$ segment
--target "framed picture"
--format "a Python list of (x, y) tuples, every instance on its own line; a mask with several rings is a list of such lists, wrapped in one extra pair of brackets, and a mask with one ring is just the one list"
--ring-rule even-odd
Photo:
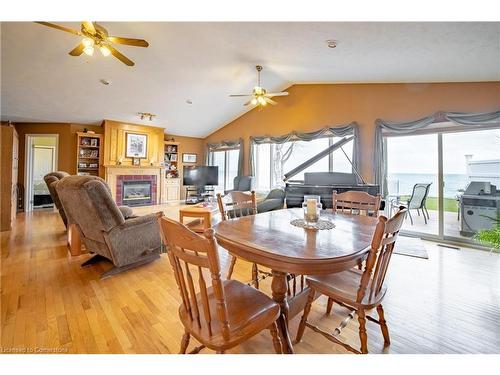
[(126, 157), (131, 158), (147, 158), (147, 134), (126, 133)]
[(197, 154), (185, 153), (183, 153), (183, 163), (196, 163), (197, 161)]
[(141, 159), (139, 158), (132, 158), (132, 165), (135, 166), (140, 166)]
[(96, 138), (92, 138), (90, 142), (90, 145), (93, 147), (97, 147), (98, 145), (98, 139)]
[(177, 160), (177, 154), (171, 154), (170, 157), (170, 161), (176, 162)]

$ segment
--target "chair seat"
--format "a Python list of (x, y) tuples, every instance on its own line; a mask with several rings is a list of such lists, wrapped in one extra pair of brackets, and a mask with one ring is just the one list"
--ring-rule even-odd
[[(280, 310), (279, 305), (266, 295), (254, 288), (235, 280), (225, 280), (223, 283), (228, 313), (229, 332), (229, 338), (225, 339), (222, 334), (222, 327), (217, 317), (215, 302), (215, 298), (212, 287), (207, 288), (211, 319), (211, 333), (205, 321), (204, 312), (200, 311), (200, 315), (199, 324), (197, 319), (191, 319), (183, 304), (178, 311), (182, 322), (186, 329), (201, 343), (212, 349), (225, 350), (235, 346), (244, 341), (250, 337), (271, 326), (278, 317)], [(198, 292), (197, 296), (198, 302), (198, 306), (202, 306), (201, 300), (201, 296)]]
[(370, 295), (368, 288), (365, 295), (361, 303), (356, 303), (357, 295), (363, 271), (355, 269), (351, 269), (349, 270), (329, 275), (313, 276), (307, 276), (307, 282), (310, 287), (324, 295), (328, 296), (335, 300), (346, 304), (355, 308), (361, 307), (365, 309), (369, 309), (378, 305), (382, 301), (387, 289), (384, 285), (378, 294), (374, 295)]

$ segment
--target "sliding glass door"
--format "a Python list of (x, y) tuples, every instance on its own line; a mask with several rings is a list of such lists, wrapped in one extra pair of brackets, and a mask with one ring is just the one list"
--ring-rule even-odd
[(386, 138), (387, 158), (387, 181), (388, 195), (386, 200), (388, 204), (388, 211), (395, 211), (400, 204), (415, 206), (420, 197), (420, 189), (429, 186), (424, 208), (412, 209), (403, 227), (404, 230), (432, 235), (439, 235), (439, 223), (438, 154), (438, 134), (428, 134), (426, 135), (397, 136)]
[[(410, 202), (410, 215), (405, 222), (403, 229), (407, 233), (416, 234), (424, 238), (466, 242), (472, 242), (472, 236), (479, 230), (493, 227), (492, 217), (497, 217), (500, 197), (490, 194), (490, 186), (495, 185), (500, 191), (500, 129), (491, 129), (458, 131), (446, 124), (436, 124), (435, 129), (418, 134), (399, 136), (386, 135), (384, 139), (387, 158), (386, 162), (387, 172), (387, 214), (396, 208), (399, 202), (406, 205)], [(485, 188), (471, 196), (466, 190), (471, 181)], [(429, 186), (427, 193), (422, 187)], [(422, 203), (422, 193), (426, 197)]]

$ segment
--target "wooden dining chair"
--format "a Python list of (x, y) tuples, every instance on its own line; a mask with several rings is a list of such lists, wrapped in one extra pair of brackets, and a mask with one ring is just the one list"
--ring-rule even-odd
[(378, 217), (380, 208), (381, 198), (380, 194), (373, 196), (363, 191), (349, 191), (342, 193), (338, 193), (334, 190), (333, 195), (333, 211), (359, 215), (374, 216)]
[[(207, 229), (203, 235), (196, 234), (181, 223), (160, 216), (158, 219), (163, 240), (167, 246), (167, 253), (172, 266), (181, 297), (182, 303), (179, 309), (179, 315), (185, 331), (181, 341), (180, 354), (186, 354), (191, 335), (202, 344), (189, 352), (195, 354), (206, 347), (221, 353), (245, 341), (265, 329), (269, 329), (271, 333), (275, 351), (281, 353), (281, 342), (278, 336), (276, 320), (279, 316), (280, 310), (279, 305), (266, 295), (252, 287), (233, 280), (221, 281), (219, 257), (213, 229)], [(207, 287), (204, 274), (210, 274), (211, 286)]]
[[(384, 282), (395, 243), (407, 212), (407, 208), (401, 207), (397, 214), (390, 219), (380, 215), (372, 240), (364, 271), (353, 269), (333, 274), (321, 276), (307, 276), (307, 283), (310, 288), (308, 299), (297, 333), (296, 342), (300, 342), (306, 326), (321, 334), (332, 342), (339, 344), (349, 351), (356, 353), (368, 353), (366, 327), (365, 329), (366, 320), (379, 324), (384, 338), (385, 347), (390, 344), (389, 331), (384, 316), (382, 302), (387, 290)], [(311, 324), (307, 319), (317, 292), (327, 296), (341, 306), (351, 310), (349, 314), (331, 334)], [(358, 317), (359, 327), (359, 333), (361, 344), (360, 351), (341, 341), (338, 336), (356, 313)], [(366, 311), (374, 308), (378, 311), (379, 319), (366, 315)]]
[[(227, 220), (231, 220), (250, 215), (254, 215), (257, 214), (257, 209), (255, 192), (253, 191), (249, 193), (238, 191), (232, 191), (223, 197), (219, 192), (217, 195), (217, 199), (218, 205), (221, 215), (223, 221)], [(252, 282), (257, 289), (259, 289), (259, 273), (262, 273), (266, 277), (270, 275), (270, 273), (259, 270), (257, 264), (253, 262), (252, 269)], [(231, 260), (227, 275), (227, 279), (231, 279), (237, 259), (234, 255), (231, 255)]]

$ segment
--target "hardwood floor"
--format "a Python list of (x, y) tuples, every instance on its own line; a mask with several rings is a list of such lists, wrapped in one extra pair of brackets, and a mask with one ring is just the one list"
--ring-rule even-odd
[[(100, 353), (177, 353), (183, 331), (177, 313), (180, 299), (168, 258), (164, 254), (160, 260), (101, 281), (98, 275), (111, 265), (101, 264), (83, 269), (79, 267), (90, 255), (71, 257), (67, 251), (64, 227), (57, 213), (44, 211), (19, 215), (13, 231), (1, 233), (1, 352)], [(470, 249), (454, 250), (440, 247), (425, 241), (429, 260), (394, 255), (390, 266), (387, 284), (390, 289), (383, 305), (391, 336), (391, 346), (384, 352), (382, 335), (377, 325), (367, 322), (368, 344), (370, 353), (500, 353), (500, 255)], [(306, 328), (302, 342), (294, 347), (297, 353), (347, 353), (344, 349)], [(334, 328), (346, 314), (346, 309), (335, 305), (332, 316), (325, 316), (326, 299), (322, 297), (313, 304), (310, 320), (323, 328)], [(274, 353), (273, 345), (269, 333), (263, 332), (242, 345), (233, 349), (229, 353)], [(342, 339), (359, 347), (358, 324), (354, 320), (342, 333)], [(241, 261), (236, 264), (233, 278), (248, 282), (251, 275), (251, 264)], [(178, 206), (163, 207), (167, 216), (176, 218)], [(221, 249), (224, 276), (229, 262), (228, 254)], [(261, 282), (261, 289), (269, 294), (271, 284), (269, 279)], [(292, 334), (294, 338), (300, 316), (290, 322)], [(142, 213), (151, 209), (137, 209)]]

